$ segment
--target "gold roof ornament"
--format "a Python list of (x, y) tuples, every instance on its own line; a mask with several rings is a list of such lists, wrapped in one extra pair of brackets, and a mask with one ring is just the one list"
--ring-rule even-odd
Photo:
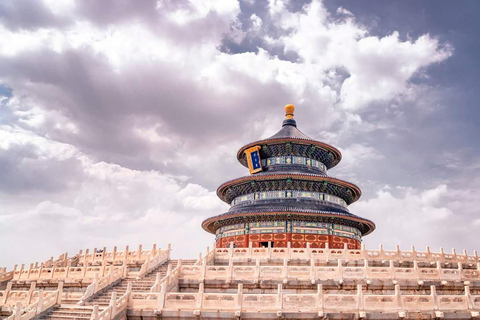
[(295, 106), (293, 104), (289, 104), (284, 107), (285, 113), (285, 118), (288, 119), (292, 119), (294, 118), (294, 114)]

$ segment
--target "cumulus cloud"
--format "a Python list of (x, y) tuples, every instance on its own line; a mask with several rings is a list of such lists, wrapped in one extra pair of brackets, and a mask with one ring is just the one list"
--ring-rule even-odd
[[(0, 164), (3, 175), (0, 181), (1, 223), (0, 242), (11, 241), (17, 245), (1, 249), (2, 263), (11, 264), (28, 258), (47, 259), (53, 251), (78, 250), (78, 246), (98, 246), (145, 242), (173, 242), (183, 256), (191, 256), (214, 239), (199, 228), (204, 217), (222, 213), (228, 208), (215, 197), (214, 190), (223, 181), (245, 174), (246, 170), (235, 159), (236, 150), (244, 144), (272, 134), (279, 129), (283, 116), (281, 107), (287, 103), (297, 104), (297, 120), (301, 129), (312, 137), (338, 145), (344, 153), (344, 169), (336, 172), (360, 182), (368, 175), (367, 190), (376, 190), (384, 181), (374, 174), (376, 165), (387, 158), (385, 147), (392, 141), (379, 139), (388, 127), (393, 133), (398, 123), (391, 119), (392, 112), (399, 118), (412, 113), (397, 111), (421, 88), (411, 80), (452, 55), (452, 47), (427, 34), (405, 41), (396, 31), (382, 37), (371, 33), (345, 8), (337, 8), (343, 19), (335, 19), (320, 1), (313, 1), (296, 10), (283, 1), (269, 1), (267, 8), (237, 1), (89, 1), (21, 1), (1, 2), (0, 9), (0, 85), (13, 91), (0, 100)], [(370, 204), (384, 209), (390, 200), (413, 212), (419, 210), (436, 218), (451, 219), (453, 209), (442, 209), (433, 194), (419, 190), (420, 197), (408, 188), (401, 197), (383, 190)], [(191, 245), (191, 237), (199, 238), (199, 248)], [(365, 135), (365, 141), (358, 141), (358, 135)], [(411, 197), (415, 204), (408, 206)], [(431, 192), (442, 194), (442, 189)]]
[[(477, 250), (474, 230), (471, 230), (469, 222), (472, 216), (467, 212), (465, 212), (465, 208), (474, 207), (475, 203), (464, 190), (449, 189), (446, 185), (439, 185), (431, 189), (421, 190), (409, 187), (385, 187), (377, 191), (376, 197), (356, 203), (350, 207), (355, 213), (373, 220), (377, 225), (377, 230), (371, 235), (365, 237), (365, 244), (375, 246), (384, 242), (392, 250), (397, 243), (402, 248), (407, 250), (414, 245), (419, 250), (424, 250), (428, 245), (437, 252), (440, 247), (450, 250), (454, 243), (458, 250), (467, 249), (471, 252)], [(458, 202), (462, 203), (462, 210), (458, 206)]]

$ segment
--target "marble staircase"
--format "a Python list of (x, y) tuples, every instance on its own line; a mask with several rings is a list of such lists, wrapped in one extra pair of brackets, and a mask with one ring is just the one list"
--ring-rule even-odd
[[(90, 320), (95, 306), (98, 306), (100, 312), (108, 306), (112, 297), (112, 293), (115, 292), (117, 297), (123, 295), (127, 290), (128, 283), (132, 283), (132, 292), (149, 292), (151, 287), (154, 285), (157, 273), (159, 273), (161, 278), (165, 277), (169, 265), (171, 265), (173, 270), (178, 264), (178, 260), (169, 260), (168, 262), (159, 266), (140, 279), (126, 277), (116, 284), (98, 293), (82, 305), (78, 305), (76, 300), (63, 300), (61, 306), (56, 307), (50, 312), (39, 317), (39, 319), (46, 320)], [(188, 265), (192, 265), (197, 261), (193, 260), (182, 260), (182, 264)]]

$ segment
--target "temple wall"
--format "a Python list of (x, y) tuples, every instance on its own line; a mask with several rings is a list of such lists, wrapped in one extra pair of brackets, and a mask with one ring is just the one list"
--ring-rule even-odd
[(265, 246), (265, 242), (270, 242), (272, 247), (287, 247), (288, 242), (290, 242), (293, 248), (306, 248), (308, 242), (311, 248), (325, 248), (327, 243), (329, 248), (334, 248), (343, 249), (346, 243), (349, 249), (360, 249), (361, 243), (359, 240), (333, 235), (299, 234), (300, 233), (264, 233), (262, 234), (244, 234), (221, 238), (216, 241), (216, 246), (219, 248), (227, 248), (233, 241), (234, 247), (248, 247), (251, 241), (253, 247), (261, 247)]

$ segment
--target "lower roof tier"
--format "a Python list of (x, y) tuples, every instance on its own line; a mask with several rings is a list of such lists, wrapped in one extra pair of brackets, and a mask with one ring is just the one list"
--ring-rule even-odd
[(217, 189), (217, 194), (220, 199), (229, 204), (236, 198), (243, 195), (250, 194), (255, 192), (281, 190), (293, 190), (326, 193), (343, 199), (348, 205), (359, 199), (361, 195), (361, 190), (355, 185), (346, 181), (322, 175), (301, 173), (285, 172), (279, 172), (269, 173), (265, 172), (239, 178), (226, 182)]
[(203, 229), (211, 233), (215, 234), (220, 227), (241, 223), (261, 221), (304, 221), (330, 223), (341, 225), (358, 229), (363, 236), (373, 232), (375, 225), (372, 221), (362, 218), (350, 213), (344, 212), (324, 211), (307, 208), (303, 209), (291, 206), (267, 208), (252, 208), (252, 210), (235, 210), (213, 217), (206, 219), (202, 224)]

